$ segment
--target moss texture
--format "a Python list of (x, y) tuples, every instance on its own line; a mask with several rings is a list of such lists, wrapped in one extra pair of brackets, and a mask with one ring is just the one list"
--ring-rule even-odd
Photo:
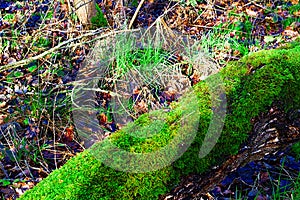
[[(249, 132), (252, 127), (250, 120), (261, 112), (266, 111), (273, 102), (278, 100), (283, 101), (288, 109), (299, 107), (300, 67), (299, 61), (300, 55), (300, 47), (297, 43), (287, 49), (260, 51), (245, 57), (239, 61), (228, 64), (218, 75), (221, 75), (224, 84), (227, 97), (227, 113), (222, 134), (213, 150), (204, 159), (199, 159), (199, 151), (208, 128), (212, 113), (210, 93), (206, 82), (201, 82), (195, 86), (194, 90), (198, 98), (199, 127), (196, 136), (188, 150), (175, 162), (171, 165), (158, 170), (146, 173), (128, 173), (117, 171), (106, 166), (96, 158), (97, 145), (105, 148), (108, 141), (129, 152), (152, 152), (166, 145), (169, 141), (178, 136), (179, 122), (184, 113), (182, 105), (189, 102), (185, 100), (173, 104), (171, 112), (158, 111), (143, 115), (134, 122), (104, 141), (70, 159), (64, 166), (52, 173), (35, 187), (24, 194), (20, 199), (91, 199), (157, 199), (159, 195), (166, 192), (179, 181), (180, 176), (193, 172), (202, 173), (225, 160), (227, 156), (236, 154), (242, 142), (246, 140)], [(142, 126), (154, 127), (157, 122), (154, 118), (159, 115), (165, 119), (162, 129), (149, 139), (135, 137), (127, 133), (132, 130), (129, 126), (137, 126), (141, 128), (134, 134), (139, 134), (146, 131)], [(208, 78), (214, 78), (215, 74)]]

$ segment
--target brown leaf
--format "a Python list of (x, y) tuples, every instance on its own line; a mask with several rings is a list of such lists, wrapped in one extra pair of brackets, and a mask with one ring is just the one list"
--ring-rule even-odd
[(98, 117), (100, 124), (103, 125), (107, 123), (107, 116), (103, 113), (101, 113)]
[(295, 5), (299, 3), (299, 0), (291, 0), (291, 2), (294, 6)]
[(65, 138), (69, 141), (72, 141), (74, 138), (74, 127), (71, 125), (65, 129), (65, 133), (64, 134)]
[(298, 17), (300, 16), (300, 11), (295, 11), (293, 14)]
[(251, 17), (257, 17), (258, 13), (252, 10), (247, 8), (246, 11), (247, 14)]
[(1, 125), (5, 123), (4, 120), (7, 116), (8, 115), (0, 114), (0, 125)]
[(5, 101), (0, 103), (0, 108), (4, 108), (6, 106), (6, 102)]
[(142, 100), (143, 101), (138, 102), (134, 107), (136, 113), (144, 113), (148, 112), (148, 107), (146, 103)]
[(62, 4), (61, 6), (61, 10), (65, 12), (68, 12), (68, 4)]
[(201, 81), (200, 76), (198, 74), (194, 73), (191, 77), (192, 85), (194, 85)]

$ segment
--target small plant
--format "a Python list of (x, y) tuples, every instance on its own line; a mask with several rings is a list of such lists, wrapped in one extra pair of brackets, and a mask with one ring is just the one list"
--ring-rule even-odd
[(98, 28), (100, 27), (104, 27), (108, 26), (108, 23), (101, 9), (98, 4), (95, 4), (97, 12), (97, 15), (91, 18), (91, 22), (93, 26)]
[(294, 186), (293, 186), (291, 195), (292, 199), (300, 199), (300, 174), (299, 172), (298, 176), (294, 182)]
[(138, 0), (132, 0), (131, 2), (131, 6), (136, 7), (138, 6)]
[[(151, 101), (158, 97), (158, 92), (164, 88), (165, 86), (162, 81), (162, 77), (167, 70), (171, 71), (174, 70), (166, 61), (171, 54), (161, 48), (162, 47), (155, 47), (150, 44), (146, 44), (140, 48), (135, 48), (137, 42), (135, 38), (127, 38), (127, 36), (120, 36), (120, 41), (116, 44), (116, 48), (112, 53), (113, 60), (103, 68), (107, 68), (105, 78), (100, 80), (98, 85), (102, 89), (118, 93), (123, 90), (128, 90), (128, 88), (121, 88), (122, 84), (132, 85), (128, 92), (134, 96), (122, 102), (126, 105), (120, 106), (129, 111), (122, 110), (122, 112), (127, 112), (132, 113), (135, 117), (134, 110), (135, 105), (139, 102), (145, 106), (143, 111), (151, 109)], [(109, 112), (121, 112), (116, 110), (115, 110), (111, 107), (106, 108), (112, 111)], [(105, 112), (108, 117), (112, 115)], [(111, 82), (106, 81), (105, 79), (111, 80)]]
[(37, 44), (38, 47), (47, 47), (51, 44), (51, 40), (48, 38), (44, 37), (40, 37)]
[(292, 145), (292, 150), (295, 155), (297, 160), (299, 160), (300, 158), (300, 142), (296, 142), (296, 143)]
[(198, 3), (202, 3), (206, 1), (204, 0), (186, 0), (188, 1), (184, 0), (173, 0), (177, 2), (178, 2), (183, 5), (186, 6), (191, 6), (195, 7)]

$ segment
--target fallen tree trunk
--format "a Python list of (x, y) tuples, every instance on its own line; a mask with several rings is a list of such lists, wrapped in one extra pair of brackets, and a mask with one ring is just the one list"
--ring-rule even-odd
[(279, 151), (300, 140), (300, 110), (292, 110), (287, 112), (282, 109), (284, 105), (280, 105), (280, 102), (276, 102), (270, 107), (269, 111), (253, 119), (253, 128), (248, 139), (243, 146), (237, 155), (231, 156), (222, 164), (198, 178), (195, 174), (191, 181), (190, 178), (186, 178), (175, 188), (168, 194), (160, 197), (160, 199), (170, 200), (191, 199), (209, 198), (209, 192), (221, 183), (228, 175), (252, 161), (260, 160), (269, 154), (274, 154)]
[[(300, 108), (300, 95), (298, 91), (300, 84), (300, 68), (299, 64), (300, 48), (297, 44), (294, 48), (288, 49), (263, 51), (251, 54), (236, 62), (228, 64), (218, 75), (222, 77), (228, 101), (227, 113), (222, 134), (214, 148), (206, 157), (199, 159), (199, 151), (203, 142), (208, 129), (212, 113), (211, 101), (209, 88), (205, 82), (201, 82), (195, 86), (194, 91), (198, 98), (199, 128), (192, 144), (180, 158), (170, 165), (158, 170), (145, 173), (128, 173), (115, 170), (102, 163), (110, 162), (110, 155), (113, 157), (115, 152), (108, 145), (112, 143), (118, 147), (133, 153), (146, 153), (158, 150), (172, 141), (174, 137), (178, 136), (178, 131), (181, 125), (182, 108), (188, 104), (190, 96), (184, 98), (173, 106), (170, 112), (160, 111), (155, 111), (155, 114), (145, 114), (139, 117), (133, 124), (129, 124), (127, 127), (142, 127), (146, 126), (153, 127), (158, 126), (155, 116), (163, 116), (166, 122), (162, 130), (156, 133), (156, 136), (149, 139), (136, 138), (131, 135), (132, 128), (124, 128), (98, 144), (71, 159), (62, 167), (52, 173), (35, 187), (24, 194), (20, 199), (156, 199), (177, 184), (181, 176), (191, 173), (205, 173), (213, 166), (222, 164), (228, 156), (237, 155), (241, 144), (246, 141), (253, 128), (251, 119), (268, 110), (274, 101), (283, 101), (284, 110)], [(246, 150), (237, 161), (237, 165), (243, 164), (243, 156), (252, 156)], [(95, 153), (110, 152), (111, 154), (98, 159)], [(261, 142), (267, 142), (268, 138), (264, 139), (267, 132), (261, 132)], [(295, 141), (300, 138), (298, 132), (292, 137)], [(180, 150), (185, 143), (173, 148)], [(276, 133), (270, 133), (270, 138), (274, 137)], [(215, 75), (211, 75), (208, 79), (213, 79)], [(119, 160), (111, 160), (118, 164)], [(268, 152), (272, 148), (265, 148)], [(259, 144), (253, 143), (253, 147)], [(133, 164), (128, 162), (129, 167)]]

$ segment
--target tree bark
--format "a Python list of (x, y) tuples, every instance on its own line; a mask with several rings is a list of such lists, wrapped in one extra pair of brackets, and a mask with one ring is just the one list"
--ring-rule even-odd
[(168, 194), (161, 196), (160, 200), (190, 199), (198, 199), (202, 198), (210, 199), (208, 193), (213, 189), (227, 176), (232, 172), (252, 161), (258, 160), (262, 159), (265, 155), (275, 153), (300, 140), (300, 114), (299, 110), (295, 110), (285, 113), (282, 105), (278, 107), (281, 102), (276, 102), (267, 113), (263, 113), (258, 117), (253, 119), (253, 128), (250, 134), (250, 136), (245, 146), (241, 149), (237, 155), (231, 156), (221, 165), (203, 175), (191, 175), (183, 180), (181, 183)]
[(93, 0), (74, 0), (74, 3), (75, 11), (80, 21), (83, 25), (86, 25), (91, 24), (91, 19), (92, 17), (97, 15), (97, 11), (95, 5), (95, 1)]

